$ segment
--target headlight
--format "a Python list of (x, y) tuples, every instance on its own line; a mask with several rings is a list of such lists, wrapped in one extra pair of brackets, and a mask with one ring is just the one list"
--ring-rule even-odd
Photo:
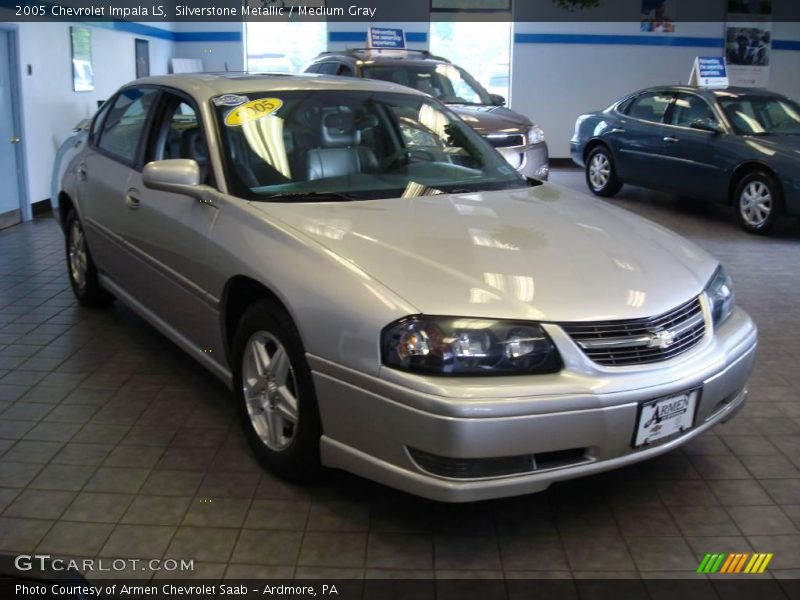
[(723, 267), (720, 266), (710, 280), (706, 290), (714, 325), (715, 327), (721, 325), (730, 315), (733, 309), (735, 297), (732, 280), (726, 272)]
[(545, 141), (545, 135), (543, 130), (538, 126), (533, 126), (528, 133), (528, 144), (531, 145), (541, 143)]
[(401, 370), (452, 376), (525, 374), (556, 372), (562, 367), (560, 356), (553, 343), (541, 327), (534, 323), (484, 319), (414, 316), (404, 318), (386, 327), (382, 334), (382, 359), (384, 365)]

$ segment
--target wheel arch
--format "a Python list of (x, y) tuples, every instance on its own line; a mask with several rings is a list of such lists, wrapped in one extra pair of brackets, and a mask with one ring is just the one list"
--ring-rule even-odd
[(737, 166), (733, 171), (729, 180), (727, 199), (728, 204), (733, 205), (736, 203), (735, 194), (737, 188), (742, 179), (753, 172), (762, 171), (767, 173), (774, 179), (778, 186), (780, 194), (784, 194), (783, 186), (778, 175), (775, 170), (763, 162), (757, 161), (747, 161)]
[(62, 190), (58, 195), (57, 215), (59, 224), (63, 232), (65, 230), (66, 222), (66, 218), (70, 211), (70, 210), (74, 209), (79, 212), (77, 206), (69, 195)]
[(590, 153), (596, 148), (602, 146), (608, 150), (612, 156), (612, 158), (616, 158), (613, 148), (604, 140), (600, 138), (592, 138), (586, 145), (583, 152), (583, 159), (585, 164), (588, 159)]
[(294, 316), (287, 306), (275, 292), (266, 285), (248, 276), (239, 274), (232, 277), (226, 283), (220, 302), (220, 314), (223, 342), (228, 363), (232, 363), (232, 345), (238, 323), (248, 307), (258, 300), (267, 300), (285, 312), (296, 323)]

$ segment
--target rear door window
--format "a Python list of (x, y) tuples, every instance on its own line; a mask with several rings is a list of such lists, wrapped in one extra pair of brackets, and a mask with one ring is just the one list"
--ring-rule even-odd
[(661, 123), (668, 107), (673, 97), (673, 94), (662, 92), (648, 92), (640, 95), (630, 104), (627, 111), (627, 115), (634, 118), (655, 123)]
[(99, 140), (97, 144), (99, 148), (128, 164), (133, 164), (136, 160), (137, 154), (146, 125), (148, 117), (157, 96), (155, 88), (130, 88), (119, 93), (103, 121)]

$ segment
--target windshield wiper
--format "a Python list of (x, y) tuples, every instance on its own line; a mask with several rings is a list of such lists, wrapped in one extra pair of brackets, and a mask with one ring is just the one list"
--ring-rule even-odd
[(353, 194), (341, 192), (325, 192), (307, 191), (305, 192), (294, 192), (273, 194), (261, 197), (260, 200), (280, 200), (288, 202), (319, 202), (352, 201), (362, 199)]

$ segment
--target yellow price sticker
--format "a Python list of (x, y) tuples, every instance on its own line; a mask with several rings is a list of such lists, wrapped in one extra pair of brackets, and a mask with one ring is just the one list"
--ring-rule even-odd
[(282, 100), (275, 98), (263, 98), (250, 101), (235, 108), (228, 113), (224, 119), (225, 125), (231, 127), (240, 126), (253, 121), (269, 116), (279, 109), (283, 104)]

